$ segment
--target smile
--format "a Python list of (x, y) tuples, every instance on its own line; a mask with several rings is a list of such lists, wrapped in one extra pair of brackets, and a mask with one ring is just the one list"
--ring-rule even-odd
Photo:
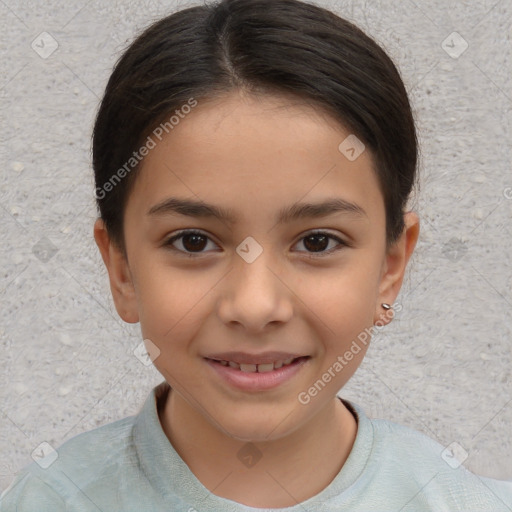
[(224, 359), (219, 359), (205, 358), (205, 360), (217, 376), (228, 385), (247, 391), (262, 391), (277, 387), (291, 379), (305, 367), (311, 358), (310, 356), (298, 356), (258, 364), (248, 363), (239, 363), (235, 361)]
[(259, 373), (263, 373), (270, 372), (274, 370), (291, 364), (299, 359), (303, 359), (301, 357), (297, 358), (291, 358), (287, 359), (263, 364), (240, 364), (236, 362), (232, 361), (222, 360), (218, 361), (214, 360), (212, 361), (217, 362), (224, 366), (228, 366), (232, 368), (237, 369), (243, 372), (252, 373), (258, 372)]

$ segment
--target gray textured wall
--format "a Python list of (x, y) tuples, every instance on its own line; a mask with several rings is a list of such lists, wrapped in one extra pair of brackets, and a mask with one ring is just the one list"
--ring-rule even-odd
[[(421, 239), (400, 297), (404, 309), (390, 326), (376, 337), (361, 368), (340, 394), (362, 405), (370, 416), (386, 418), (418, 429), (446, 446), (455, 441), (469, 453), (463, 464), (472, 471), (495, 478), (512, 479), (511, 272), (512, 177), (510, 171), (511, 43), (511, 1), (375, 1), (317, 1), (359, 24), (385, 46), (400, 67), (416, 113), (422, 152), (422, 187), (412, 202), (422, 219)], [(125, 44), (151, 20), (192, 2), (52, 0), (0, 1), (2, 65), (0, 77), (1, 113), (0, 230), (0, 344), (0, 490), (6, 487), (17, 470), (31, 461), (31, 453), (43, 440), (55, 447), (80, 432), (137, 412), (149, 390), (162, 379), (153, 366), (145, 367), (132, 353), (141, 340), (139, 327), (125, 324), (116, 315), (102, 263), (91, 233), (95, 215), (89, 142), (93, 116), (112, 67)]]

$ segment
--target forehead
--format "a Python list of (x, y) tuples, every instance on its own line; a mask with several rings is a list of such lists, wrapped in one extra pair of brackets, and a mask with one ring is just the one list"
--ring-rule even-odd
[(217, 100), (201, 102), (160, 139), (144, 159), (127, 206), (145, 214), (153, 207), (170, 196), (194, 199), (223, 207), (235, 221), (264, 212), (274, 213), (286, 205), (302, 200), (312, 202), (316, 199), (337, 196), (348, 202), (361, 202), (378, 207), (383, 201), (373, 167), (373, 160), (369, 151), (365, 150), (354, 160), (350, 160), (340, 149), (340, 145), (352, 134), (324, 111), (297, 99), (272, 96), (250, 96), (234, 93)]

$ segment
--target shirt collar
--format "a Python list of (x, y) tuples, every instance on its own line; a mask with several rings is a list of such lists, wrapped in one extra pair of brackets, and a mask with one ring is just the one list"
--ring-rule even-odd
[[(175, 503), (177, 496), (187, 504), (203, 510), (248, 511), (256, 511), (261, 509), (246, 506), (213, 494), (199, 481), (176, 451), (167, 437), (160, 422), (158, 411), (162, 409), (171, 388), (165, 380), (152, 390), (134, 421), (133, 433), (135, 447), (142, 470), (155, 490), (165, 499)], [(315, 504), (325, 503), (328, 499), (339, 498), (344, 491), (349, 499), (354, 491), (353, 485), (362, 475), (373, 448), (374, 435), (372, 422), (366, 416), (361, 407), (354, 403), (339, 397), (356, 419), (358, 426), (356, 437), (350, 453), (341, 470), (330, 484), (322, 491), (299, 505), (277, 509), (281, 512), (296, 512), (314, 508)]]

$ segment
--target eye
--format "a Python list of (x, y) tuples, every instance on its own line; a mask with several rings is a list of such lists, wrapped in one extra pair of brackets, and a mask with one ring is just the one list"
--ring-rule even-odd
[[(196, 230), (185, 230), (187, 231), (182, 231), (166, 240), (163, 245), (170, 248), (170, 249), (178, 251), (189, 257), (193, 257), (197, 255), (202, 254), (203, 250), (207, 245), (207, 241), (211, 239), (205, 234)], [(178, 241), (181, 248), (173, 246)]]
[[(209, 241), (216, 245), (207, 235), (200, 231), (194, 230), (184, 230), (174, 235), (165, 241), (163, 245), (173, 250), (180, 252), (189, 257), (193, 257), (204, 253)], [(327, 232), (321, 231), (315, 232), (311, 232), (302, 238), (298, 243), (303, 243), (306, 248), (307, 256), (313, 258), (325, 256), (350, 245), (340, 238)], [(333, 240), (338, 244), (326, 251), (326, 249)], [(175, 242), (179, 242), (179, 247), (175, 247)]]
[[(343, 248), (349, 246), (349, 244), (340, 238), (327, 232), (321, 231), (316, 231), (310, 233), (301, 239), (298, 243), (303, 243), (304, 247), (306, 247), (308, 253), (307, 257), (313, 258), (326, 256)], [(333, 240), (338, 244), (328, 250), (325, 250)]]

